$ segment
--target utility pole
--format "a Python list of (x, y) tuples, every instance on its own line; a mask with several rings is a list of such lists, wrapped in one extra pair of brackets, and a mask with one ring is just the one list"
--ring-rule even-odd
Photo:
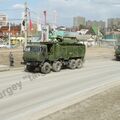
[(57, 12), (58, 11), (54, 10), (54, 23), (56, 26), (57, 22)]
[(25, 48), (27, 45), (27, 38), (28, 32), (27, 25), (28, 20), (27, 16), (28, 18), (28, 13), (27, 2), (25, 2)]
[(47, 23), (47, 12), (45, 11), (43, 11), (44, 15), (44, 25), (48, 24)]
[(10, 21), (9, 22), (9, 48), (11, 48), (11, 35), (10, 34), (11, 30)]
[(44, 17), (44, 26), (43, 37), (43, 41), (44, 43), (47, 39), (47, 11), (43, 11)]

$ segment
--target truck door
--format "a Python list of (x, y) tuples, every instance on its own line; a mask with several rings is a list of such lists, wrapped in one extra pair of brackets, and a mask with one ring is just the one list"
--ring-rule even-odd
[(48, 55), (47, 54), (47, 46), (42, 46), (44, 45), (40, 46), (40, 58), (41, 60), (45, 60)]

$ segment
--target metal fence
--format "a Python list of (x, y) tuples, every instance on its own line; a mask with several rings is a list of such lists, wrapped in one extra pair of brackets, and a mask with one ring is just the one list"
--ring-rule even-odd
[(103, 47), (115, 47), (116, 43), (116, 40), (102, 40), (97, 44)]

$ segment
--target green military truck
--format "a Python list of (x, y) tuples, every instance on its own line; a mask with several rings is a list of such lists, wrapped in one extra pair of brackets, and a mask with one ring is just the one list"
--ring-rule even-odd
[(119, 41), (116, 45), (115, 50), (115, 54), (116, 60), (120, 60), (120, 43)]
[(70, 42), (68, 38), (66, 39), (69, 41), (65, 42), (65, 37), (64, 39), (60, 39), (56, 42), (42, 42), (39, 44), (30, 44), (25, 48), (23, 56), (24, 63), (26, 64), (26, 70), (31, 72), (37, 70), (38, 70), (45, 74), (49, 73), (52, 69), (55, 72), (59, 72), (63, 67), (67, 67), (71, 69), (81, 68), (83, 65), (86, 49), (85, 45), (74, 41), (75, 42)]

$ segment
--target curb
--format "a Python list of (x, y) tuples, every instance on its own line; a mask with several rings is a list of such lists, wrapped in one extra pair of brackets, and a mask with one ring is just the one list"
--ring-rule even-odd
[(20, 67), (16, 68), (10, 68), (10, 71), (22, 70), (24, 70), (24, 67)]
[(0, 72), (13, 71), (20, 70), (24, 70), (24, 67), (13, 68), (7, 67), (0, 67)]
[(9, 71), (10, 69), (8, 66), (4, 65), (0, 65), (0, 72)]
[(0, 69), (0, 72), (10, 71), (10, 69)]

